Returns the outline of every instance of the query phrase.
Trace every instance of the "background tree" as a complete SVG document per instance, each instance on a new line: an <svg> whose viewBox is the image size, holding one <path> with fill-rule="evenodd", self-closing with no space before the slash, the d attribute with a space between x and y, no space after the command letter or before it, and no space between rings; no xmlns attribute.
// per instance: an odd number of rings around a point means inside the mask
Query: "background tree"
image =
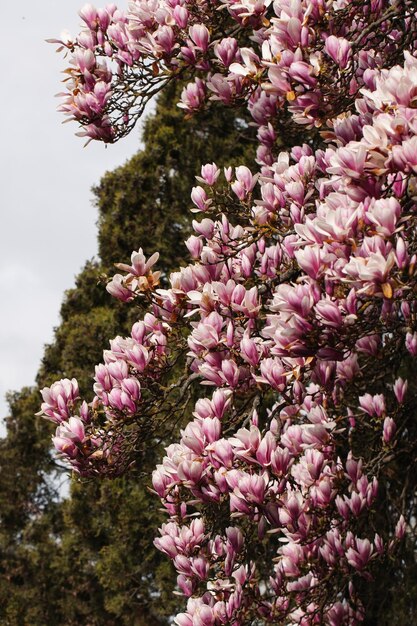
<svg viewBox="0 0 417 626"><path fill-rule="evenodd" d="M176 108L179 86L173 86L158 99L155 112L145 123L143 134L144 148L124 165L105 175L94 191L98 215L99 258L95 261L89 261L77 277L75 287L66 292L61 309L61 323L55 331L54 341L46 347L35 387L9 395L10 415L6 420L7 434L0 442L0 623L12 626L100 625L124 624L141 626L167 624L167 617L175 612L179 601L172 595L173 575L172 568L153 546L154 529L163 519L149 490L149 474L161 452L162 444L140 455L137 470L112 482L71 483L69 498L60 499L61 484L68 489L65 471L50 452L51 427L42 419L33 417L39 407L39 390L57 378L76 375L82 391L88 393L91 377L110 336L126 333L136 313L127 311L105 291L103 275L112 271L113 263L129 255L132 249L142 246L148 254L161 249L162 280L186 258L188 253L183 241L190 230L190 217L186 193L199 171L199 157L230 163L253 158L254 135L244 119L222 109L207 112L191 123L191 130L178 123L183 114Z"/></svg>

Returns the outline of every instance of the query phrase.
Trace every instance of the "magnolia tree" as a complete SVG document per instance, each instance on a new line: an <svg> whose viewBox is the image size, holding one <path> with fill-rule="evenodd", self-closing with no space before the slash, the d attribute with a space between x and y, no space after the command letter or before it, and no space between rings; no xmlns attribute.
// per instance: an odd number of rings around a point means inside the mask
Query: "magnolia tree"
<svg viewBox="0 0 417 626"><path fill-rule="evenodd" d="M186 81L179 106L189 115L215 101L237 108L247 107L258 136L257 170L242 166L220 170L216 163L205 164L190 197L199 218L192 222L195 233L186 242L192 261L160 284L156 253L147 259L140 248L108 283L107 291L124 302L137 304L145 311L128 338L115 337L96 371L92 403L80 399L76 380L62 380L43 390L42 414L58 425L53 445L80 476L116 475L128 470L139 448L185 417L198 389L192 417L154 472L152 482L168 516L154 544L172 560L177 571L179 592L185 596L184 609L173 621L179 626L289 624L342 626L360 623L366 615L360 592L413 524L415 480L411 462L417 452L415 418L416 385L411 378L417 353L417 228L417 10L414 0L132 0L126 13L111 5L99 10L87 4L80 13L85 25L76 39L65 34L59 44L70 60L62 111L80 124L86 138L115 141L132 129L148 99L171 80ZM395 472L402 457L408 460L399 477Z"/></svg>

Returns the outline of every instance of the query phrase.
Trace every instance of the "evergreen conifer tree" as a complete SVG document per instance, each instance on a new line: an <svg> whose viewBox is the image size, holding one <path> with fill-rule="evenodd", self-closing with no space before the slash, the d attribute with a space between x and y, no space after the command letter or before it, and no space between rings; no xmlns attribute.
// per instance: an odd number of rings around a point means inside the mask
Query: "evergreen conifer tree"
<svg viewBox="0 0 417 626"><path fill-rule="evenodd" d="M162 280L189 255L183 241L190 231L189 192L202 159L231 164L253 159L253 132L243 119L221 107L203 114L185 126L181 122L183 114L176 106L180 89L174 84L158 100L155 111L145 123L143 134L144 147L124 165L106 174L93 190L98 211L99 259L88 261L76 279L74 288L66 292L61 309L61 320L51 344L46 347L35 386L9 395L10 415L6 421L7 432L0 445L0 623L11 626L108 625L163 626L178 607L177 597L172 595L173 572L166 560L153 546L154 531L162 520L155 497L149 492L149 475L162 449L162 443L138 457L136 467L126 476L111 481L71 483L69 497L61 500L59 491L67 470L62 468L51 451L50 438L53 428L42 419L32 417L39 410L39 390L57 378L76 375L82 391L87 394L95 364L100 361L109 337L126 333L133 320L134 310L129 313L105 291L103 275L111 272L115 262L129 257L132 249L142 248L149 254L158 249L161 253Z"/></svg>

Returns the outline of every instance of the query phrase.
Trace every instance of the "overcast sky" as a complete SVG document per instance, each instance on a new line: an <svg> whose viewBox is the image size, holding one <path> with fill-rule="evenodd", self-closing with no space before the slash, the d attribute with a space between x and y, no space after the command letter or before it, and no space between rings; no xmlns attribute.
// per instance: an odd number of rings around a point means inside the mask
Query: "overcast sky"
<svg viewBox="0 0 417 626"><path fill-rule="evenodd" d="M84 149L84 139L75 137L76 127L74 123L61 124L63 115L56 113L57 100L53 95L62 90L60 83L64 62L53 46L45 43L45 39L58 36L65 28L75 35L79 29L80 19L77 13L83 4L83 0L20 0L2 3L2 28L1 44L3 62L0 105L2 136L0 179L0 208L1 212L0 253L0 417L8 414L4 396L8 390L17 390L25 385L32 385L42 356L44 344L51 341L54 327L59 323L59 310L64 291L74 285L74 278L86 261L96 254L96 211L92 204L91 188L105 172L125 162L139 147L139 131L112 147L92 143Z"/></svg>

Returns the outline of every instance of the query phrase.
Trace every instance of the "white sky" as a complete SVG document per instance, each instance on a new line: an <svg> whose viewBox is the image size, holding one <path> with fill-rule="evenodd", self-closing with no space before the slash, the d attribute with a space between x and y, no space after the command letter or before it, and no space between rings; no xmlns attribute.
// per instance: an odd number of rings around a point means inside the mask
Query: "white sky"
<svg viewBox="0 0 417 626"><path fill-rule="evenodd" d="M83 139L75 137L76 126L73 122L62 125L62 115L55 112L58 101L53 95L62 90L60 73L64 68L63 56L56 54L54 45L45 44L45 39L58 36L65 28L75 35L79 29L80 19L77 14L84 0L22 0L18 2L1 0L3 25L0 46L2 61L0 112L1 126L0 189L0 417L7 415L7 406L4 400L5 393L32 384L42 356L44 344L52 341L53 327L59 324L59 310L64 290L73 286L75 276L87 260L96 254L96 211L92 205L90 189L105 172L121 164L139 148L138 130L114 146L90 143L85 149ZM123 7L128 3L122 0L118 3Z"/></svg>

